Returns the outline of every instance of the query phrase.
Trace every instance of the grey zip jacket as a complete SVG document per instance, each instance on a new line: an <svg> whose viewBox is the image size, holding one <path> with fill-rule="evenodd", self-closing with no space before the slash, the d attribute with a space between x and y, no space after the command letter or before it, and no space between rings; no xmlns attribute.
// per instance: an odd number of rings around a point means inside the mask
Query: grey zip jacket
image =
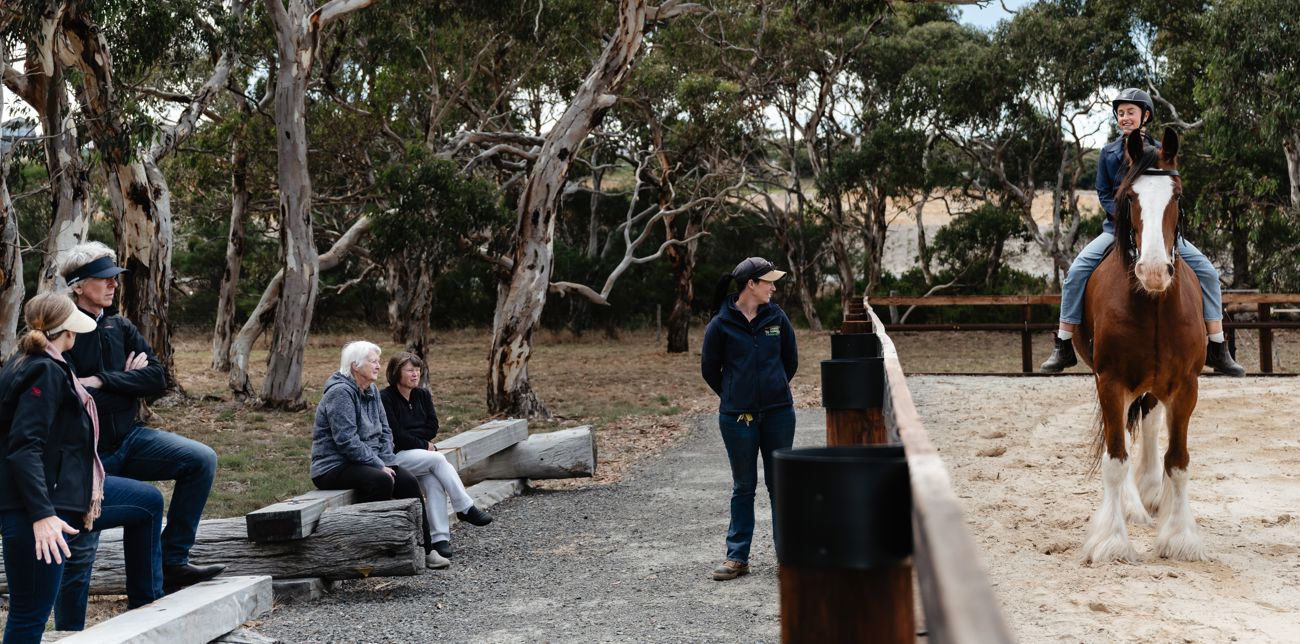
<svg viewBox="0 0 1300 644"><path fill-rule="evenodd" d="M394 464L393 439L376 385L372 384L363 392L351 376L335 372L327 379L321 401L317 407L313 432L310 477L316 478L349 463L372 466L378 469Z"/></svg>

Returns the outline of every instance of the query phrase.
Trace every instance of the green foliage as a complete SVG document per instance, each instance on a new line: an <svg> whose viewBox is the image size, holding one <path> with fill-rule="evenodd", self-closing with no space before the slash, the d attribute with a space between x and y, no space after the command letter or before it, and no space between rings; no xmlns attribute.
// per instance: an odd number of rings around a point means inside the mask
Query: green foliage
<svg viewBox="0 0 1300 644"><path fill-rule="evenodd" d="M462 175L457 164L434 157L422 148L414 147L407 150L405 156L383 168L377 175L375 187L376 204L371 208L373 251L379 255L416 251L431 261L442 263L457 254L465 235L477 233L498 233L513 220L512 214L503 207L496 187L486 181ZM488 234L499 239L501 234Z"/></svg>
<svg viewBox="0 0 1300 644"><path fill-rule="evenodd" d="M951 223L939 230L933 241L934 256L939 266L946 270L959 275L983 274L989 270L988 262L1000 253L1005 240L1022 232L1022 225L1019 217L1014 213L989 204L954 218Z"/></svg>

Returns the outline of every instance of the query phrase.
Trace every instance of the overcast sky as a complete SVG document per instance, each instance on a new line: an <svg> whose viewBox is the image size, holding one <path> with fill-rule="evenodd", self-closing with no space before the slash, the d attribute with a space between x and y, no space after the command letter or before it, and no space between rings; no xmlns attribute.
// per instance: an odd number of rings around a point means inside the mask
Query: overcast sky
<svg viewBox="0 0 1300 644"><path fill-rule="evenodd" d="M1011 14L1003 9L1003 5L1013 11L1023 6L1030 4L1030 0L994 0L983 3L985 6L975 5L963 5L958 8L961 14L960 22L985 29L995 26L998 21L1009 18Z"/></svg>

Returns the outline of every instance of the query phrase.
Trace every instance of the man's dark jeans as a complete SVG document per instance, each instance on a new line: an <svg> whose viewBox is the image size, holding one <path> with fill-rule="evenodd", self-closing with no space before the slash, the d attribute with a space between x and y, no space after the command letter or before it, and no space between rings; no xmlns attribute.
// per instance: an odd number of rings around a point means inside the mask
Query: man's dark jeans
<svg viewBox="0 0 1300 644"><path fill-rule="evenodd" d="M102 459L108 474L141 481L176 481L167 516L166 528L161 535L162 566L187 564L195 538L198 524L210 492L216 471L216 454L210 447L185 437L138 425L125 438L115 453ZM73 552L67 564L55 609L55 622L58 630L79 630L83 628L90 578L98 542L98 533L92 533L73 540L69 545Z"/></svg>

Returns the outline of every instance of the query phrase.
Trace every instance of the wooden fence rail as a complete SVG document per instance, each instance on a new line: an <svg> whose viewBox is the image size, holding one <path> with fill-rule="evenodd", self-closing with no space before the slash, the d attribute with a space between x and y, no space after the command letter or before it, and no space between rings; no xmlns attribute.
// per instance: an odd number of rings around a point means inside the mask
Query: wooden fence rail
<svg viewBox="0 0 1300 644"><path fill-rule="evenodd" d="M1060 295L1000 295L996 296L877 296L869 298L870 304L877 306L1021 306L1021 323L884 323L883 328L888 331L912 332L953 331L996 331L1017 332L1021 334L1022 369L1024 373L1033 373L1035 369L1032 353L1032 337L1035 332L1055 330L1058 326L1056 321L1032 321L1032 306L1060 305ZM1274 373L1273 352L1274 331L1281 329L1300 330L1300 321L1278 320L1273 317L1274 305L1300 303L1300 294L1225 292L1222 299L1226 309L1255 310L1259 319L1255 321L1238 321L1225 318L1224 327L1230 337L1238 330L1257 330L1259 334L1259 373Z"/></svg>
<svg viewBox="0 0 1300 644"><path fill-rule="evenodd" d="M953 490L945 465L930 440L916 410L894 345L875 312L868 305L845 320L865 325L868 319L881 341L885 370L884 420L890 432L897 434L903 444L909 468L913 510L914 561L928 641L945 644L1014 642L1013 636L1004 620L999 601L994 593L975 543L968 531L961 507Z"/></svg>

